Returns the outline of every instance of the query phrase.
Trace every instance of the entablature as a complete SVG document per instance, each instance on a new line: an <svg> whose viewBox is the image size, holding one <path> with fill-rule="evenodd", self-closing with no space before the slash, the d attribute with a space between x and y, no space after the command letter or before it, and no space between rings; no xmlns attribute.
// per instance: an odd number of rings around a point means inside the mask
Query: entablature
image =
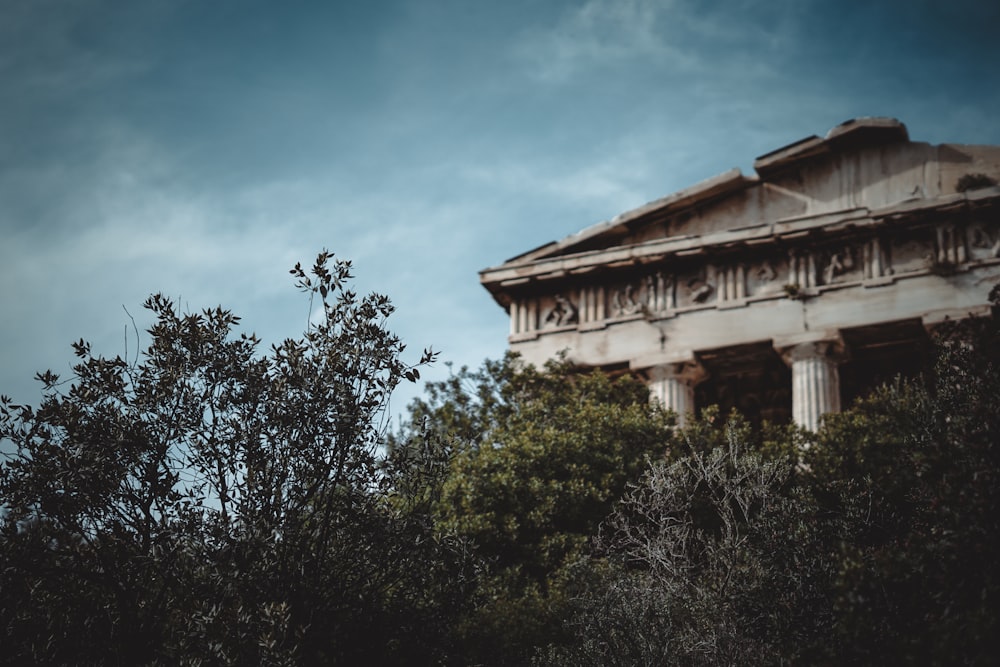
<svg viewBox="0 0 1000 667"><path fill-rule="evenodd" d="M920 223L922 219L947 214L957 216L995 205L1000 198L1000 186L983 190L939 197L932 200L913 200L880 209L855 208L817 215L791 217L771 222L702 235L677 236L636 244L582 252L569 255L531 261L514 261L480 272L481 281L502 306L508 305L503 298L505 289L540 281L558 280L567 276L622 268L666 260L672 257L708 256L742 251L747 248L782 244L790 241L834 236L840 233L862 233L866 229Z"/></svg>
<svg viewBox="0 0 1000 667"><path fill-rule="evenodd" d="M1000 263L1000 188L993 187L973 192L907 202L877 210L857 208L824 215L794 218L697 237L672 238L489 269L481 273L482 281L511 315L511 343L569 331L584 332L638 319L661 320L700 310L741 308L759 301L779 299L809 299L849 287L878 288L914 276L962 272L976 267Z"/></svg>

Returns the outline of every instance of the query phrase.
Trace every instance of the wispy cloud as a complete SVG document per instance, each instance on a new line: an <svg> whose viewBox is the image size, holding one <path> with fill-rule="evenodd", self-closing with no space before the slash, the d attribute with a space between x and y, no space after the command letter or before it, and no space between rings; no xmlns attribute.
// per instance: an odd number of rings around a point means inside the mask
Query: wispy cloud
<svg viewBox="0 0 1000 667"><path fill-rule="evenodd" d="M787 2L758 3L753 0L718 5L686 0L588 0L565 12L553 25L538 27L526 32L514 46L515 56L527 65L530 75L539 80L549 82L564 82L600 67L617 67L632 61L650 64L679 73L703 73L729 59L725 67L743 70L749 67L760 68L760 50L774 52L788 47L796 38L794 26L798 12ZM732 59L732 50L749 45L757 49L756 59Z"/></svg>
<svg viewBox="0 0 1000 667"><path fill-rule="evenodd" d="M479 187L506 192L522 198L541 198L566 207L582 207L594 210L614 210L626 202L639 203L645 193L634 185L636 173L644 171L638 162L631 162L626 159L608 160L580 165L560 165L519 161L511 161L471 167L463 174L467 180Z"/></svg>
<svg viewBox="0 0 1000 667"><path fill-rule="evenodd" d="M387 292L399 307L393 326L414 348L434 344L460 364L499 354L505 343L504 313L477 284L477 270L701 180L855 115L899 114L916 140L997 142L990 115L999 94L985 85L996 48L986 15L957 20L934 50L924 46L942 35L923 2L912 19L853 0L830 8L799 0L570 0L487 5L457 12L455 2L387 3L383 6L244 3L236 13L228 3L106 0L7 0L0 19L0 274L5 317L0 318L0 391L12 391L38 367L68 358L67 341L84 336L112 354L122 345L123 304L132 307L154 289L181 296L193 309L220 303L232 307L266 338L298 334L308 315L286 271L324 246L355 263L359 290ZM980 40L960 48L971 21L980 23ZM901 50L892 42L898 25L911 27ZM973 0L932 15L962 15Z"/></svg>
<svg viewBox="0 0 1000 667"><path fill-rule="evenodd" d="M449 359L495 357L504 342L502 321L492 337L469 307L470 302L499 318L503 315L479 292L475 271L487 263L473 250L484 229L501 229L503 213L486 213L474 194L428 192L428 174L408 184L387 173L384 186L360 188L343 174L343 166L310 172L273 172L258 180L226 188L191 188L183 155L123 126L104 130L96 153L60 166L0 169L0 218L8 235L0 246L0 284L4 285L5 318L0 319L0 345L4 350L4 390L22 400L32 393L31 375L43 364L65 372L69 341L84 336L101 352L112 354L123 352L124 305L143 322L139 304L154 290L180 299L184 308L198 309L219 304L233 308L267 342L298 335L307 320L306 301L296 297L288 269L297 261L309 262L323 246L356 263L358 290L388 293L400 309L391 326L416 348L427 345L445 349Z"/></svg>
<svg viewBox="0 0 1000 667"><path fill-rule="evenodd" d="M590 0L584 4L565 13L554 26L528 31L515 46L515 54L527 64L533 76L544 81L563 81L595 64L638 58L676 58L683 63L688 57L669 42L661 31L661 21L666 11L677 3L646 0Z"/></svg>

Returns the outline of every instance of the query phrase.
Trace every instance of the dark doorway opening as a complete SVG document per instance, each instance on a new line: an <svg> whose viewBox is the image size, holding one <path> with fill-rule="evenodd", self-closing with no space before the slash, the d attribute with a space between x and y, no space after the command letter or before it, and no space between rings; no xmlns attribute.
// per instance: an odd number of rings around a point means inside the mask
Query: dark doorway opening
<svg viewBox="0 0 1000 667"><path fill-rule="evenodd" d="M723 414L727 414L735 408L757 429L764 423L783 424L792 421L791 371L774 349L770 340L754 343L708 351L699 354L699 359L711 375L708 379L696 387L695 398L698 411L710 405L718 405Z"/></svg>

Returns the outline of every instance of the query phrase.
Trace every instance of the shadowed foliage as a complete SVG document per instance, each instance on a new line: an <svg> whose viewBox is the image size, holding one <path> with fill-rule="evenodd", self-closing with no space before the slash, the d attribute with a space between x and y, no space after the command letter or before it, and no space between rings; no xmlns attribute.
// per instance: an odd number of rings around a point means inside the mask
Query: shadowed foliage
<svg viewBox="0 0 1000 667"><path fill-rule="evenodd" d="M393 441L396 449L419 428L453 444L454 456L448 475L441 479L435 521L440 533L462 537L474 548L484 567L468 613L457 628L463 640L463 658L474 664L526 664L535 646L559 634L565 596L563 585L565 568L588 551L591 537L630 482L638 479L650 460L664 457L672 428L671 416L649 405L647 388L639 381L628 377L613 380L600 373L579 373L564 361L552 361L542 370L524 366L511 354L499 362L487 362L479 372L462 371L428 388L428 399L413 402L409 423Z"/></svg>
<svg viewBox="0 0 1000 667"><path fill-rule="evenodd" d="M14 662L56 664L403 664L444 655L452 595L461 589L464 572L458 554L432 535L430 517L391 504L396 470L378 465L385 402L395 385L434 357L428 350L414 367L401 362L402 343L384 327L393 307L383 295L358 296L349 287L351 265L323 252L310 270L292 269L298 286L322 307L302 339L288 339L260 355L256 337L233 332L240 319L222 308L182 315L168 298L155 294L144 304L154 317L147 348L133 361L97 356L83 340L73 345L78 359L69 382L43 372L44 398L37 410L2 399L0 435L11 448L0 468L0 592L4 656Z"/></svg>
<svg viewBox="0 0 1000 667"><path fill-rule="evenodd" d="M391 390L436 356L427 350L414 366L402 363L403 344L384 327L393 307L384 296L359 297L349 289L350 265L323 252L310 269L292 269L298 285L320 309L303 337L260 351L255 336L235 333L239 318L221 308L185 315L161 295L150 297L149 346L132 360L96 356L84 340L73 344L78 360L69 381L42 372L43 400L37 408L0 401L0 608L1 658L13 664L364 664L592 665L993 664L997 652L1000 585L1000 326L996 317L945 324L937 333L936 365L918 380L896 381L826 421L815 435L787 427L756 430L735 414L724 420L711 408L683 429L655 405L639 380L582 372L559 360L538 371L510 356L430 385L397 433L386 434L384 409Z"/></svg>

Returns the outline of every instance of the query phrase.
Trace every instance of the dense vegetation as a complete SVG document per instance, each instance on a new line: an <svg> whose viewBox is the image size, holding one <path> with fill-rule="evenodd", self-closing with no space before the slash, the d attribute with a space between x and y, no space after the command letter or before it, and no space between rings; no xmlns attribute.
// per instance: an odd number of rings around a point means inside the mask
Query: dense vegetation
<svg viewBox="0 0 1000 667"><path fill-rule="evenodd" d="M299 288L322 304L325 317L302 336L261 352L256 337L234 333L239 319L222 308L184 315L160 295L145 304L155 317L147 348L133 360L96 356L83 340L73 345L79 359L68 382L42 372L43 398L39 407L0 405L0 607L1 659L13 664L403 664L562 665L993 664L997 650L1000 555L998 437L1000 430L1000 326L995 318L948 325L939 333L937 363L921 380L887 385L811 434L786 427L754 431L737 416L708 411L684 429L649 402L641 382L577 371L559 360L542 369L525 368L512 356L431 384L395 433L385 433L385 399L400 380L417 380L430 351L413 366L401 362L402 343L385 328L393 307L384 296L357 297L349 288L350 265L323 252L309 271L293 269Z"/></svg>
<svg viewBox="0 0 1000 667"><path fill-rule="evenodd" d="M84 341L73 344L79 360L69 389L53 373L40 374L46 392L40 407L0 405L0 436L16 448L0 470L0 627L4 633L0 658L23 664L366 664L443 660L452 598L461 598L466 569L455 552L436 540L429 523L387 504L394 472L379 465L382 414L388 394L401 379L418 371L400 362L402 343L383 326L393 307L381 296L358 297L349 289L350 265L323 253L308 274L298 266L293 270L300 288L322 304L324 317L298 340L286 340L261 356L256 338L232 333L239 319L222 308L182 316L164 296L152 296L145 305L155 317L148 348L135 360L95 356Z"/></svg>

